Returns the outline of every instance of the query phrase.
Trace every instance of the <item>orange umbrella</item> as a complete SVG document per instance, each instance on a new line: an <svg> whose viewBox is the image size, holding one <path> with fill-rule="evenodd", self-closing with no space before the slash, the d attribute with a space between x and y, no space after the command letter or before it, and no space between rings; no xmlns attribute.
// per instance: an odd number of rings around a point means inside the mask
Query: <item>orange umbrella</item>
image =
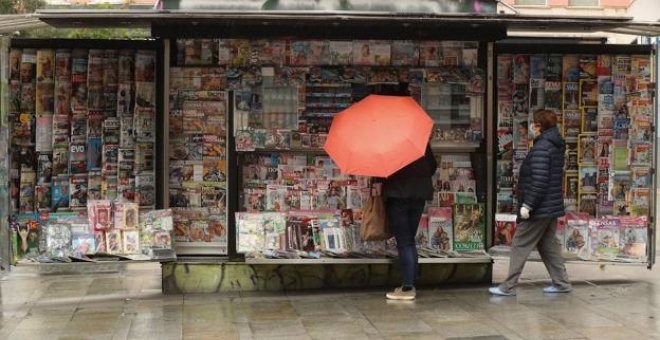
<svg viewBox="0 0 660 340"><path fill-rule="evenodd" d="M338 114L333 120L324 148L339 167L343 173L379 177L387 177L402 168L423 156L433 126L433 122L426 112L411 97L370 95Z"/></svg>

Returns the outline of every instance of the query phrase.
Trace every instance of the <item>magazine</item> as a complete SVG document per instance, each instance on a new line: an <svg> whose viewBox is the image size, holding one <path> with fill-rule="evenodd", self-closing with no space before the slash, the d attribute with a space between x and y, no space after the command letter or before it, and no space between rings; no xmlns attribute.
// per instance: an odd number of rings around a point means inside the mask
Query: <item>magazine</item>
<svg viewBox="0 0 660 340"><path fill-rule="evenodd" d="M19 211L23 213L26 212L31 212L35 211L35 187L37 182L36 179L36 173L33 171L21 171L20 176Z"/></svg>
<svg viewBox="0 0 660 340"><path fill-rule="evenodd" d="M70 155L69 172L72 174L83 174L87 172L87 159L86 144L72 144L70 147Z"/></svg>
<svg viewBox="0 0 660 340"><path fill-rule="evenodd" d="M562 81L567 82L576 82L580 79L580 75L579 58L577 55L563 55L562 66Z"/></svg>
<svg viewBox="0 0 660 340"><path fill-rule="evenodd" d="M578 111L570 111L566 110L568 111L564 111L563 124L562 123L563 130L563 134L564 138L577 138L581 132L581 113Z"/></svg>
<svg viewBox="0 0 660 340"><path fill-rule="evenodd" d="M596 160L596 136L592 134L580 134L578 137L578 161L580 165L585 164L595 164Z"/></svg>
<svg viewBox="0 0 660 340"><path fill-rule="evenodd" d="M630 144L630 164L634 166L651 166L653 158L653 148L652 143L646 142L636 142Z"/></svg>
<svg viewBox="0 0 660 340"><path fill-rule="evenodd" d="M600 77L601 76L610 76L612 73L612 56L610 55L602 54L604 55L599 55L597 56L596 67L596 75Z"/></svg>
<svg viewBox="0 0 660 340"><path fill-rule="evenodd" d="M619 255L620 235L620 231L621 227L618 219L614 218L600 218L596 219L590 219L589 224L590 232L592 236L590 241L591 255L591 259L604 260L613 260Z"/></svg>
<svg viewBox="0 0 660 340"><path fill-rule="evenodd" d="M546 80L544 84L544 95L543 93L545 109L556 111L562 111L562 83L559 81L548 81Z"/></svg>
<svg viewBox="0 0 660 340"><path fill-rule="evenodd" d="M578 200L578 211L587 214L591 216L596 216L598 202L596 193L580 193Z"/></svg>
<svg viewBox="0 0 660 340"><path fill-rule="evenodd" d="M87 203L87 198L88 180L87 175L75 175L70 177L70 181L69 192L70 195L69 200L69 206L72 208L82 208L86 207Z"/></svg>
<svg viewBox="0 0 660 340"><path fill-rule="evenodd" d="M121 230L114 229L112 230L105 231L106 245L106 252L110 254L118 254L122 253L123 249L122 243L122 234Z"/></svg>
<svg viewBox="0 0 660 340"><path fill-rule="evenodd" d="M598 133L598 117L599 111L595 108L582 108L582 133Z"/></svg>
<svg viewBox="0 0 660 340"><path fill-rule="evenodd" d="M574 258L589 259L590 249L590 241L589 224L587 220L577 219L569 219L566 225L565 239L564 243L565 247L564 252L568 258Z"/></svg>
<svg viewBox="0 0 660 340"><path fill-rule="evenodd" d="M599 85L597 79L581 79L579 85L579 105L581 109L586 108L598 108L599 96Z"/></svg>
<svg viewBox="0 0 660 340"><path fill-rule="evenodd" d="M577 199L579 192L579 177L577 173L565 173L565 184L564 197L571 199Z"/></svg>
<svg viewBox="0 0 660 340"><path fill-rule="evenodd" d="M419 66L419 51L417 43L413 41L401 40L396 40L392 42L391 53L392 65L397 66Z"/></svg>
<svg viewBox="0 0 660 340"><path fill-rule="evenodd" d="M629 153L628 144L626 140L613 139L611 146L611 150L610 152L612 159L612 166L615 171L627 171L629 162Z"/></svg>
<svg viewBox="0 0 660 340"><path fill-rule="evenodd" d="M439 66L444 62L441 59L441 50L440 42L434 41L424 41L420 43L419 52L420 66L431 67L435 67ZM458 61L456 59L456 64Z"/></svg>
<svg viewBox="0 0 660 340"><path fill-rule="evenodd" d="M519 54L514 56L513 63L513 78L514 84L526 84L529 82L530 74L530 56L528 55Z"/></svg>
<svg viewBox="0 0 660 340"><path fill-rule="evenodd" d="M579 57L580 79L588 79L597 77L596 71L597 63L597 57L594 55L582 55Z"/></svg>
<svg viewBox="0 0 660 340"><path fill-rule="evenodd" d="M51 203L51 210L56 211L61 208L65 209L69 208L69 176L55 176L52 180L52 186L51 190L52 194Z"/></svg>
<svg viewBox="0 0 660 340"><path fill-rule="evenodd" d="M580 109L580 83L576 82L564 82L563 87L563 106L564 110L576 110Z"/></svg>
<svg viewBox="0 0 660 340"><path fill-rule="evenodd" d="M516 224L517 216L513 214L496 214L495 219L495 230L494 245L505 245L510 246L513 240L516 228Z"/></svg>
<svg viewBox="0 0 660 340"><path fill-rule="evenodd" d="M529 112L534 112L545 107L545 79L530 79L529 105Z"/></svg>
<svg viewBox="0 0 660 340"><path fill-rule="evenodd" d="M649 188L651 185L651 177L652 171L650 167L631 167L632 177L632 188Z"/></svg>
<svg viewBox="0 0 660 340"><path fill-rule="evenodd" d="M53 115L43 115L37 116L36 123L36 141L35 150L38 152L51 152L53 149Z"/></svg>
<svg viewBox="0 0 660 340"><path fill-rule="evenodd" d="M453 211L454 231L454 250L461 251L482 250L485 246L485 214L483 204L456 204Z"/></svg>
<svg viewBox="0 0 660 340"><path fill-rule="evenodd" d="M597 167L594 165L584 166L580 165L579 173L580 193L587 193L596 192L597 176Z"/></svg>
<svg viewBox="0 0 660 340"><path fill-rule="evenodd" d="M500 54L497 58L497 79L500 80L507 79L505 80L511 79L513 75L512 70L513 56L508 54Z"/></svg>
<svg viewBox="0 0 660 340"><path fill-rule="evenodd" d="M620 251L618 255L620 259L642 261L647 261L648 228L646 217L619 217L619 221L621 229L620 240Z"/></svg>
<svg viewBox="0 0 660 340"><path fill-rule="evenodd" d="M629 198L630 197L629 207L629 211L631 216L648 216L650 212L651 193L651 189L647 188L634 188L630 190Z"/></svg>
<svg viewBox="0 0 660 340"><path fill-rule="evenodd" d="M46 153L37 155L37 183L42 184L51 183L51 178L53 174L53 169L52 154L44 154Z"/></svg>
<svg viewBox="0 0 660 340"><path fill-rule="evenodd" d="M428 216L428 246L437 251L442 251L446 252L454 250L454 239L453 237L454 233L452 219L453 221L452 212L452 208L448 207L434 208L436 207L429 207Z"/></svg>

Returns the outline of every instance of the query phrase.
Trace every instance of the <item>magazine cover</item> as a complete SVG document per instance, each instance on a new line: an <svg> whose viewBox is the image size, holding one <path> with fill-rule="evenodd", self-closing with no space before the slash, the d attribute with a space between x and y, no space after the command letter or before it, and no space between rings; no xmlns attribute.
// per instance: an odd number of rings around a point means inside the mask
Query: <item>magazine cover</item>
<svg viewBox="0 0 660 340"><path fill-rule="evenodd" d="M262 220L265 213L256 213L236 212L237 230L237 241L236 239L238 253L247 253L259 251L263 249L265 245L265 232Z"/></svg>
<svg viewBox="0 0 660 340"><path fill-rule="evenodd" d="M548 82L557 82L561 83L562 79L562 63L563 55L559 54L551 54L547 56L547 61L545 73L545 80Z"/></svg>
<svg viewBox="0 0 660 340"><path fill-rule="evenodd" d="M111 201L107 200L89 200L87 205L89 224L89 226L95 230L107 230L113 228L112 213L112 205Z"/></svg>
<svg viewBox="0 0 660 340"><path fill-rule="evenodd" d="M526 84L529 82L530 74L530 55L524 55L520 54L514 56L513 63L513 78L514 84L518 85L522 84Z"/></svg>
<svg viewBox="0 0 660 340"><path fill-rule="evenodd" d="M106 252L110 254L118 254L122 253L123 249L122 243L121 230L112 229L114 230L109 230L105 232L106 242Z"/></svg>
<svg viewBox="0 0 660 340"><path fill-rule="evenodd" d="M571 171L577 172L579 170L578 155L578 151L577 138L567 139L566 138L565 167L566 172Z"/></svg>
<svg viewBox="0 0 660 340"><path fill-rule="evenodd" d="M87 132L88 122L86 116L78 116L74 115L71 120L71 144L81 144L86 143L87 137Z"/></svg>
<svg viewBox="0 0 660 340"><path fill-rule="evenodd" d="M590 246L591 250L591 256L593 259L604 260L614 260L619 253L620 237L620 231L621 227L618 219L612 218L589 219L589 226L591 234Z"/></svg>
<svg viewBox="0 0 660 340"><path fill-rule="evenodd" d="M565 239L564 243L565 245L565 249L564 253L570 258L576 258L587 259L589 258L590 248L589 242L590 240L589 225L587 220L577 219L569 219L566 226Z"/></svg>
<svg viewBox="0 0 660 340"><path fill-rule="evenodd" d="M578 137L578 154L579 158L578 161L580 165L585 164L596 164L596 154L595 156L596 148L596 136L592 134L580 134Z"/></svg>
<svg viewBox="0 0 660 340"><path fill-rule="evenodd" d="M35 191L35 187L37 183L36 173L33 171L21 171L20 175L19 212L31 212L35 210L35 197L36 199Z"/></svg>
<svg viewBox="0 0 660 340"><path fill-rule="evenodd" d="M513 113L515 117L521 117L527 118L529 111L529 87L526 82L525 84L516 84L513 90L512 101L512 107Z"/></svg>
<svg viewBox="0 0 660 340"><path fill-rule="evenodd" d="M619 221L621 229L620 242L620 253L618 254L619 258L630 260L645 261L647 254L648 234L647 219L644 217L619 217Z"/></svg>
<svg viewBox="0 0 660 340"><path fill-rule="evenodd" d="M89 171L96 170L100 170L102 165L102 147L103 143L100 138L92 138L88 140L87 149L87 170Z"/></svg>
<svg viewBox="0 0 660 340"><path fill-rule="evenodd" d="M581 109L586 108L598 108L599 98L599 85L597 79L581 79L579 85L579 106Z"/></svg>
<svg viewBox="0 0 660 340"><path fill-rule="evenodd" d="M92 254L96 251L96 247L94 234L88 233L73 233L71 241L71 249L74 256L81 256L85 255Z"/></svg>
<svg viewBox="0 0 660 340"><path fill-rule="evenodd" d="M564 112L562 127L563 129L563 135L565 139L573 138L577 138L581 132L582 116L579 111L568 111L568 110Z"/></svg>
<svg viewBox="0 0 660 340"><path fill-rule="evenodd" d="M123 240L123 254L136 254L140 253L140 245L139 230L122 230Z"/></svg>
<svg viewBox="0 0 660 340"><path fill-rule="evenodd" d="M528 118L520 118L516 117L514 120L513 139L514 149L529 149L529 135Z"/></svg>
<svg viewBox="0 0 660 340"><path fill-rule="evenodd" d="M610 76L612 73L612 56L610 55L599 55L597 56L596 65L596 75L600 77L601 76Z"/></svg>
<svg viewBox="0 0 660 340"><path fill-rule="evenodd" d="M52 186L51 190L52 194L51 203L51 210L56 211L61 208L65 209L69 208L69 176L57 176L52 178Z"/></svg>
<svg viewBox="0 0 660 340"><path fill-rule="evenodd" d="M69 200L69 206L72 208L82 208L86 207L87 203L87 198L88 180L87 175L75 175L70 177L70 181L69 192L70 195Z"/></svg>
<svg viewBox="0 0 660 340"><path fill-rule="evenodd" d="M598 159L607 158L608 160L608 164L610 164L611 166L610 156L612 140L611 136L599 136L596 141L595 148L596 153L595 155Z"/></svg>
<svg viewBox="0 0 660 340"><path fill-rule="evenodd" d="M629 213L628 203L629 205L629 190L632 184L631 174L627 172L613 172L610 174L609 189L610 187L609 196L609 200L614 202L613 214L617 216L626 215Z"/></svg>
<svg viewBox="0 0 660 340"><path fill-rule="evenodd" d="M329 42L326 40L313 40L309 42L309 55L308 59L309 65L330 65L330 59Z"/></svg>
<svg viewBox="0 0 660 340"><path fill-rule="evenodd" d="M648 216L650 212L651 193L651 189L647 188L634 188L630 190L629 200L630 198L629 207L631 216Z"/></svg>
<svg viewBox="0 0 660 340"><path fill-rule="evenodd" d="M86 129L88 138L99 138L103 137L103 132L104 132L103 128L104 118L102 112L98 111L89 111L89 115L87 118L87 127Z"/></svg>
<svg viewBox="0 0 660 340"><path fill-rule="evenodd" d="M232 39L221 39L219 45L219 50L218 61L220 65L229 65L236 66L247 65L249 61L251 52L250 45L248 40Z"/></svg>
<svg viewBox="0 0 660 340"><path fill-rule="evenodd" d="M648 55L633 55L630 59L631 70L631 74L638 77L643 78L649 78L651 75L651 64L650 59Z"/></svg>
<svg viewBox="0 0 660 340"><path fill-rule="evenodd" d="M562 66L562 81L567 82L576 82L580 79L580 75L579 58L577 55L563 55Z"/></svg>
<svg viewBox="0 0 660 340"><path fill-rule="evenodd" d="M441 58L441 49L440 42L436 41L424 41L420 43L419 50L420 66L429 67L437 67L441 65L443 61Z"/></svg>
<svg viewBox="0 0 660 340"><path fill-rule="evenodd" d="M651 166L652 161L653 157L653 148L652 143L646 142L637 142L631 144L630 149L630 164L634 166Z"/></svg>
<svg viewBox="0 0 660 340"><path fill-rule="evenodd" d="M529 104L529 111L533 113L534 112L545 107L545 79L531 78L530 81Z"/></svg>
<svg viewBox="0 0 660 340"><path fill-rule="evenodd" d="M108 144L120 144L120 122L119 118L113 117L108 117L102 123L103 134L102 132L103 143ZM91 131L89 134L91 138Z"/></svg>
<svg viewBox="0 0 660 340"><path fill-rule="evenodd" d="M34 190L35 192L36 209L39 211L49 211L52 205L51 198L53 197L53 193L51 192L51 188L50 184L41 184L36 186Z"/></svg>
<svg viewBox="0 0 660 340"><path fill-rule="evenodd" d="M629 137L631 141L640 142L648 142L652 139L653 130L652 126L653 124L652 120L653 120L652 116L644 115L637 115L632 117L632 122L631 127L629 130Z"/></svg>
<svg viewBox="0 0 660 340"><path fill-rule="evenodd" d="M628 142L625 140L613 139L611 146L612 150L610 152L612 159L612 164L615 171L628 171L629 155Z"/></svg>
<svg viewBox="0 0 660 340"><path fill-rule="evenodd" d="M512 70L513 56L509 54L502 54L497 56L497 79L512 79L513 75Z"/></svg>
<svg viewBox="0 0 660 340"><path fill-rule="evenodd" d="M546 109L557 111L562 111L562 83L559 81L548 81L546 80L544 84L544 104Z"/></svg>
<svg viewBox="0 0 660 340"><path fill-rule="evenodd" d="M566 173L565 176L565 187L564 194L566 198L574 199L578 199L579 187L579 177L577 173Z"/></svg>
<svg viewBox="0 0 660 340"><path fill-rule="evenodd" d="M576 82L563 82L563 106L564 110L576 110L580 109L581 103L580 98L581 100L580 93L580 83Z"/></svg>
<svg viewBox="0 0 660 340"><path fill-rule="evenodd" d="M301 66L310 65L312 52L311 49L311 42L303 40L304 41L292 41L290 44L290 65Z"/></svg>
<svg viewBox="0 0 660 340"><path fill-rule="evenodd" d="M107 253L106 237L106 233L103 229L98 231L94 231L94 243L96 247L94 251L94 253L101 253L99 254Z"/></svg>
<svg viewBox="0 0 660 340"><path fill-rule="evenodd" d="M148 171L154 171L154 143L136 143L135 154L135 171L139 172ZM201 157L198 158L201 159Z"/></svg>
<svg viewBox="0 0 660 340"><path fill-rule="evenodd" d="M442 207L438 208L434 207L429 207L428 215L429 219L428 224L428 246L437 251L448 252L454 250L454 239L453 237L454 233L452 219L453 221L452 212L452 208L448 207Z"/></svg>
<svg viewBox="0 0 660 340"><path fill-rule="evenodd" d="M372 41L370 44L370 49L374 56L375 65L384 66L389 66L391 63L391 46L390 42L376 41Z"/></svg>
<svg viewBox="0 0 660 340"><path fill-rule="evenodd" d="M513 190L504 188L499 190L497 194L497 213L503 213L508 214L513 213L515 208L515 204Z"/></svg>
<svg viewBox="0 0 660 340"><path fill-rule="evenodd" d="M596 193L580 193L578 201L578 211L587 214L591 216L596 216L598 202Z"/></svg>
<svg viewBox="0 0 660 340"><path fill-rule="evenodd" d="M42 116L37 116L36 123L36 141L35 150L38 152L49 152L53 150L53 115L44 115Z"/></svg>
<svg viewBox="0 0 660 340"><path fill-rule="evenodd" d="M42 184L49 183L51 182L51 178L53 174L53 169L52 154L39 154L37 158L37 183Z"/></svg>
<svg viewBox="0 0 660 340"><path fill-rule="evenodd" d="M454 204L454 214L454 250L459 251L482 250L485 246L485 212L482 204Z"/></svg>
<svg viewBox="0 0 660 340"><path fill-rule="evenodd" d="M401 40L396 40L392 42L392 48L391 52L392 56L392 65L397 66L419 66L419 47L417 43L413 41Z"/></svg>
<svg viewBox="0 0 660 340"><path fill-rule="evenodd" d="M72 144L70 147L70 155L69 170L70 174L85 174L87 171L87 159L86 144Z"/></svg>
<svg viewBox="0 0 660 340"><path fill-rule="evenodd" d="M592 192L596 192L597 176L597 169L595 165L587 165L583 166L581 165L579 170L579 174L580 192L583 193Z"/></svg>
<svg viewBox="0 0 660 340"><path fill-rule="evenodd" d="M141 173L135 176L136 198L136 202L138 202L140 206L146 207L155 205L155 177L153 173Z"/></svg>
<svg viewBox="0 0 660 340"><path fill-rule="evenodd" d="M650 167L631 167L632 177L632 188L649 188L651 185L651 177L652 171Z"/></svg>
<svg viewBox="0 0 660 340"><path fill-rule="evenodd" d="M597 77L596 71L597 63L597 57L594 55L582 55L579 57L580 79L589 79Z"/></svg>
<svg viewBox="0 0 660 340"><path fill-rule="evenodd" d="M513 240L516 228L516 224L517 216L514 214L496 214L495 219L495 230L494 245L505 245L509 246Z"/></svg>
<svg viewBox="0 0 660 340"><path fill-rule="evenodd" d="M581 125L582 129L582 133L598 133L598 116L599 112L597 108L582 108L582 123Z"/></svg>
<svg viewBox="0 0 660 340"><path fill-rule="evenodd" d="M101 193L102 181L102 176L100 171L96 172L90 172L88 175L88 200L98 200L103 198Z"/></svg>

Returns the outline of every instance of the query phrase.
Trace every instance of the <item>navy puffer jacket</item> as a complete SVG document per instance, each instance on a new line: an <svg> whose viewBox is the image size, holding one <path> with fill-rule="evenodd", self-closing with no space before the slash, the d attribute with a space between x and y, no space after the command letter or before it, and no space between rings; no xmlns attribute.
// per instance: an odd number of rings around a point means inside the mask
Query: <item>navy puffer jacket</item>
<svg viewBox="0 0 660 340"><path fill-rule="evenodd" d="M527 206L531 210L530 219L541 218L558 218L565 214L562 188L564 173L564 161L565 143L556 127L545 131L534 140L534 144L520 168L518 198L519 204Z"/></svg>

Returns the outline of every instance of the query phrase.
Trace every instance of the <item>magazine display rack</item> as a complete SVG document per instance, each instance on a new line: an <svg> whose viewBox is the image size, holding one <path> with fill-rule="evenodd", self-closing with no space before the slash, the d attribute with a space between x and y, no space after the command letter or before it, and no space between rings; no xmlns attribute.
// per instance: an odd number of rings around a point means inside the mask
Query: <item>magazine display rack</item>
<svg viewBox="0 0 660 340"><path fill-rule="evenodd" d="M432 262L491 262L486 253L485 206L476 204L485 200L484 185L476 183L486 176L473 170L474 153L481 148L483 138L485 74L478 66L479 43L455 41L442 42L380 41L197 39L172 40L169 94L169 206L174 210L178 253L196 255L232 255L228 243L235 242L236 252L245 255L247 263L282 261L289 263L328 263L374 259L387 264L396 253L393 241L365 244L359 239L360 210L365 202L366 178L343 175L322 149L334 115L369 94L371 84L405 84L415 99L430 112L435 122L432 144L442 166L434 178L437 192L420 224L420 253ZM207 182L200 180L207 162L209 144L218 146L227 157L211 158L228 179L212 191L233 190L232 179L237 181L237 210L226 209L232 205L215 206L212 194L206 201ZM464 243L462 251L481 251L480 255L461 253L432 244L431 226L438 226L432 207L450 212L443 225L452 245ZM474 227L473 239L453 240L453 221ZM231 237L213 240L210 220L217 222ZM212 251L200 240L224 242L223 248ZM192 110L184 108L187 101L198 101L201 93L206 98ZM218 163L232 158L236 154L236 178L231 177L233 162ZM208 218L219 210L216 220ZM227 111L217 112L226 103ZM228 125L220 129L220 119ZM225 211L232 215L231 220L224 216ZM233 144L235 149L222 149Z"/></svg>
<svg viewBox="0 0 660 340"><path fill-rule="evenodd" d="M156 130L158 98L157 79L158 50L153 42L59 40L13 40L8 59L9 100L4 101L3 119L8 118L10 126L10 153L9 174L10 196L12 243L14 251L12 262L27 260L42 262L70 262L72 257L93 262L92 256L110 255L117 260L119 256L130 259L172 258L172 253L154 255L149 238L140 239L140 232L149 233L140 223L148 221L137 215L155 210L156 203ZM112 206L132 205L130 224L114 223ZM170 228L168 223L159 238L166 248L171 248ZM106 202L96 215L86 213L100 200Z"/></svg>
<svg viewBox="0 0 660 340"><path fill-rule="evenodd" d="M565 46L554 46L542 52L528 47L501 45L497 57L497 105L498 171L495 245L508 245L515 231L515 223L508 214L515 213L517 190L517 174L521 163L533 142L531 133L532 115L538 109L552 110L557 114L559 126L566 143L566 154L564 187L567 216L560 220L557 229L565 257L570 260L653 264L655 193L655 125L656 121L654 61L648 46L611 46L584 47L569 52Z"/></svg>

